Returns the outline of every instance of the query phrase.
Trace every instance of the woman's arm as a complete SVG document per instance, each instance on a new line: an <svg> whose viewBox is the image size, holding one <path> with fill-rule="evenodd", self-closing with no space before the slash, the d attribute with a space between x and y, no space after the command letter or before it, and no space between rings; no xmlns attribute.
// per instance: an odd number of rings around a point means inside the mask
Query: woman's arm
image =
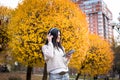
<svg viewBox="0 0 120 80"><path fill-rule="evenodd" d="M42 48L42 52L43 52L45 58L50 59L48 58L53 58L54 55L53 50L53 46L52 42L49 42L48 45L44 45Z"/></svg>
<svg viewBox="0 0 120 80"><path fill-rule="evenodd" d="M53 58L53 46L52 39L53 37L50 32L47 36L48 44L43 46L42 49L43 54L45 58L46 61L46 57L48 60L49 58Z"/></svg>
<svg viewBox="0 0 120 80"><path fill-rule="evenodd" d="M67 55L62 57L64 57L64 60L65 64L69 64L70 60L72 56L73 55ZM63 46L64 54L65 55L66 54L65 49Z"/></svg>

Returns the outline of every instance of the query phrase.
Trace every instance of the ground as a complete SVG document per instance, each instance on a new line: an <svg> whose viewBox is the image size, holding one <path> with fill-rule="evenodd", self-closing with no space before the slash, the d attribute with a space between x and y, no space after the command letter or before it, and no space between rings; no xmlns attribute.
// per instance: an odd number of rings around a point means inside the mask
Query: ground
<svg viewBox="0 0 120 80"><path fill-rule="evenodd" d="M25 73L21 73L21 72L9 72L9 73L0 73L0 80L26 80L26 74ZM32 74L32 79L31 80L42 80L42 75L39 74ZM71 77L70 80L75 80L75 77ZM111 78L109 80L119 80L119 79L115 79L115 78L113 79ZM104 79L98 79L98 80L104 80ZM90 80L90 79L85 79L85 80ZM79 80L83 80L83 79L79 79ZM80 78L82 78L81 76ZM92 79L91 80L92 80Z"/></svg>
<svg viewBox="0 0 120 80"><path fill-rule="evenodd" d="M26 74L24 73L12 72L10 73L0 73L0 80L14 80L12 79L16 80L26 80ZM30 80L43 80L41 78L43 77L41 76L36 74L32 74L32 79ZM17 78L18 79L16 79L16 78Z"/></svg>

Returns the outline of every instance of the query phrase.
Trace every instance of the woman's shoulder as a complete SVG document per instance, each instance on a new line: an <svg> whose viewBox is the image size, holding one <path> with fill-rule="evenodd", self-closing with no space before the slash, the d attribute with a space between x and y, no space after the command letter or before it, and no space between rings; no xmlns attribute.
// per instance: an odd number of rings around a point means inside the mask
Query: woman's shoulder
<svg viewBox="0 0 120 80"><path fill-rule="evenodd" d="M47 45L46 44L42 46L42 50L44 48L47 48Z"/></svg>
<svg viewBox="0 0 120 80"><path fill-rule="evenodd" d="M47 46L47 44L43 44L45 45L42 45L42 47L45 46Z"/></svg>

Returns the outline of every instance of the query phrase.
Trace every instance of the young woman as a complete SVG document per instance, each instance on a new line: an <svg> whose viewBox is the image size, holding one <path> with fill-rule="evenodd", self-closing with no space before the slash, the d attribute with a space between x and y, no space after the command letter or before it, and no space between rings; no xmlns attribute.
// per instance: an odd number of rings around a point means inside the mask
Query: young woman
<svg viewBox="0 0 120 80"><path fill-rule="evenodd" d="M43 47L42 45L42 50L44 57L45 60L47 64L47 71L49 74L49 80L69 80L68 67L68 65L71 55L68 55L64 57L65 51L62 45L61 44L61 34L60 30L56 28L51 28L53 29L50 29L47 36L47 40L45 45Z"/></svg>

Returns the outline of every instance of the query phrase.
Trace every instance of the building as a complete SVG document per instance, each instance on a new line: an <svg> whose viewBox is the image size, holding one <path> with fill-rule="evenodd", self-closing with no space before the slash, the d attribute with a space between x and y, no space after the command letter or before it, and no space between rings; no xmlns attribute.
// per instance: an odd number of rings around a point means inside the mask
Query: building
<svg viewBox="0 0 120 80"><path fill-rule="evenodd" d="M109 10L107 6L104 2L103 0L72 0L76 3L77 3L84 13L87 15L87 19L89 24L89 29L90 33L92 33L97 34L105 39L110 40L108 41L112 42L113 35L113 31L111 26L108 24L111 22L112 18L112 14L110 10Z"/></svg>

